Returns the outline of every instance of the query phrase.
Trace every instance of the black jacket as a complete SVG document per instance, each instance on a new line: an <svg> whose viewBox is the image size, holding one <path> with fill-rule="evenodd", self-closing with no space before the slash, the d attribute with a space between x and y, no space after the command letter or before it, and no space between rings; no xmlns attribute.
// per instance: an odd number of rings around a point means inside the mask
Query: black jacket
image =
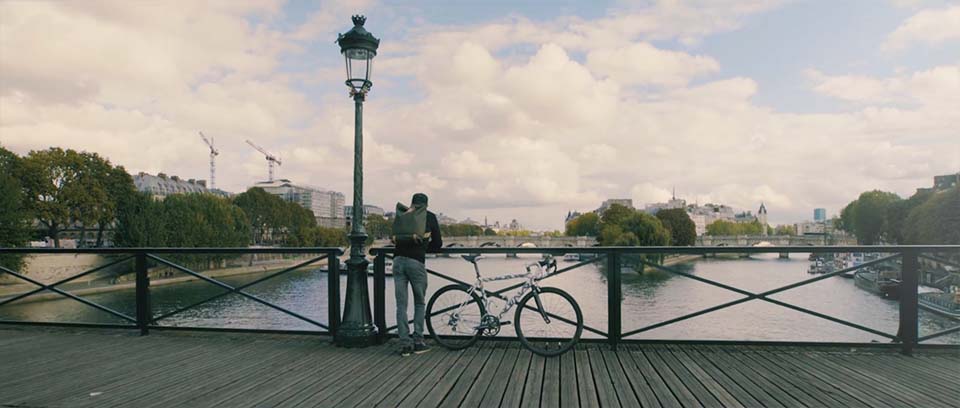
<svg viewBox="0 0 960 408"><path fill-rule="evenodd" d="M436 215L428 210L427 214L426 227L430 234L430 242L426 245L409 244L405 245L397 245L395 252L395 256L401 256L417 260L421 262L425 262L425 256L426 252L435 252L442 248L443 243L438 221Z"/></svg>

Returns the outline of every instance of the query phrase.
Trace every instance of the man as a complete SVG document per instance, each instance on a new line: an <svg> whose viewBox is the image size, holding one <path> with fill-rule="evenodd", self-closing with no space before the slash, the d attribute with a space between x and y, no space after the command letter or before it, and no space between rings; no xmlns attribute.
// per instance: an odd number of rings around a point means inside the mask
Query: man
<svg viewBox="0 0 960 408"><path fill-rule="evenodd" d="M426 230L429 234L429 239L419 243L407 241L397 242L393 264L393 269L397 316L398 331L401 347L400 354L405 357L412 353L419 354L429 351L429 347L425 344L423 336L425 317L425 294L427 287L427 275L425 265L425 254L428 250L433 252L442 248L442 239L438 221L434 213L427 211L426 224ZM408 292L407 288L408 282L412 290L414 299L414 332L411 339L409 332L407 313ZM428 203L428 197L422 193L413 194L410 207L419 208L426 208Z"/></svg>

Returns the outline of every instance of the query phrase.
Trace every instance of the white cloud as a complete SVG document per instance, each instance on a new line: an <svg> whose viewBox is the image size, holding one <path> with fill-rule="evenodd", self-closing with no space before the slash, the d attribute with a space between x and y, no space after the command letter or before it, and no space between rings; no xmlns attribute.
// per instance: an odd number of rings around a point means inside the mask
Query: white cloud
<svg viewBox="0 0 960 408"><path fill-rule="evenodd" d="M672 185L689 201L715 201L754 211L764 201L774 223L807 218L812 207L838 209L864 189L879 188L905 193L929 183L930 176L960 168L957 66L948 65L880 78L810 73L816 91L855 103L850 110L816 114L781 113L752 101L760 86L756 80L723 71L709 53L652 47L659 38L694 43L705 35L735 29L745 18L777 5L763 1L690 3L665 1L640 8L625 6L597 20L567 17L535 22L519 16L475 26L444 27L423 23L405 39L386 43L377 65L377 85L364 106L364 200L379 205L408 200L412 192L428 192L433 209L456 217L508 221L513 218L532 228L559 228L565 211L595 209L604 198L632 196L638 205L667 198ZM246 19L250 12L271 19L284 18L275 3L228 4L218 7L140 9L123 3L97 11L78 10L69 3L2 3L0 107L0 142L20 153L53 145L98 151L134 171L163 171L189 178L206 177L207 152L195 131L203 130L219 143L218 180L227 190L240 191L267 174L263 158L242 142L249 137L284 159L279 175L301 182L344 192L350 201L353 163L354 107L341 88L329 95L300 88L303 78L320 73L339 83L341 61L334 52L318 71L305 74L280 69L283 58L302 57L307 37L327 44L328 29L342 28L343 6L335 2L289 33ZM412 90L417 96L379 91L392 81ZM39 29L35 21L56 22L58 30Z"/></svg>
<svg viewBox="0 0 960 408"><path fill-rule="evenodd" d="M714 59L704 56L695 56L681 52L658 49L647 43L638 43L627 46L613 49L601 49L587 53L587 66L593 71L607 76L624 85L645 84L663 86L680 86L685 85L693 78L719 70L719 65Z"/></svg>
<svg viewBox="0 0 960 408"><path fill-rule="evenodd" d="M918 44L933 46L949 41L960 40L960 4L939 9L927 9L919 11L908 19L889 35L881 47L887 51L898 51L913 45Z"/></svg>

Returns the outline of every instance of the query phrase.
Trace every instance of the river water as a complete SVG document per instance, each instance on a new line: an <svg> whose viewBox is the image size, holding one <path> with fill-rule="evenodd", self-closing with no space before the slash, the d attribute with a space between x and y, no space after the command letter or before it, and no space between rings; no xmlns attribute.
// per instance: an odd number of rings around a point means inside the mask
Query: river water
<svg viewBox="0 0 960 408"><path fill-rule="evenodd" d="M638 339L759 340L886 342L885 338L763 301L755 300L631 336ZM743 297L739 294L684 277L662 272L639 273L625 270L623 277L622 332L629 331ZM833 277L774 295L775 299L891 334L897 333L899 302L885 299L856 287L851 279ZM809 264L805 256L794 254L792 259L779 259L774 253L745 259L702 258L674 266L679 270L752 292L760 292L810 278L806 271ZM158 322L163 325L181 326L313 330L315 326L238 295L228 295ZM327 322L327 276L320 269L291 273L255 285L246 291L263 299L320 322ZM607 331L607 280L605 271L593 263L544 280L542 285L558 287L570 293L582 307L586 326ZM0 319L67 322L124 323L119 319L73 300L66 299L0 306ZM157 316L220 293L224 290L204 281L152 287L152 306ZM524 265L539 259L532 254L510 259L498 254L479 260L483 276L521 273ZM470 264L458 257L427 259L428 268L465 281L472 281L473 270ZM134 317L134 294L131 290L89 295L84 298ZM921 310L920 336L949 328L960 323ZM392 326L395 322L392 278L387 277L387 323ZM432 275L429 281L428 295L449 282ZM251 275L222 279L227 283L238 285L260 277ZM937 343L960 343L960 334L956 333L930 341ZM488 283L485 288L496 290L519 280ZM513 336L513 329L506 326L500 335ZM585 330L584 337L599 337ZM573 263L560 261L561 268ZM345 289L346 281L343 277L340 288Z"/></svg>

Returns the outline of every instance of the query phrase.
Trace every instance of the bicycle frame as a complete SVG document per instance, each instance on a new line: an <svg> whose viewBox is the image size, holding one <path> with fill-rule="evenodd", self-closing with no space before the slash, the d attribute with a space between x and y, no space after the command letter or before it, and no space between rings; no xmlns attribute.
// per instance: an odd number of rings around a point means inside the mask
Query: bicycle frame
<svg viewBox="0 0 960 408"><path fill-rule="evenodd" d="M472 295L477 292L481 299L485 311L489 310L490 302L483 287L483 282L489 282L513 279L526 278L527 280L512 298L507 299L506 306L502 308L497 316L497 320L500 321L504 315L512 309L529 290L533 290L535 299L540 313L544 317L545 322L549 323L549 317L544 313L539 296L539 286L538 281L547 275L545 268L538 261L531 264L525 265L526 273L520 274L509 274L485 278L481 277L479 268L475 259L473 263L476 276L476 282L467 291L468 295ZM469 302L466 301L457 308L459 310ZM483 317L493 315L487 311Z"/></svg>

